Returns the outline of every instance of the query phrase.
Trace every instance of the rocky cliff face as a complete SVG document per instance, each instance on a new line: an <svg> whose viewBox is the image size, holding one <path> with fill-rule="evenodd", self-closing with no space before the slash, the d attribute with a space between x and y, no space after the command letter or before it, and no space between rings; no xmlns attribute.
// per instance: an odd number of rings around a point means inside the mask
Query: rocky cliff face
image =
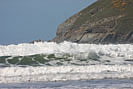
<svg viewBox="0 0 133 89"><path fill-rule="evenodd" d="M113 6L113 1L116 1L114 0L98 0L97 2L86 8L68 19L63 23L59 25L56 35L56 37L52 40L56 42L68 41L80 43L133 43L133 0L125 0L125 1L122 7L118 8L120 7L117 8L117 6ZM122 1L124 0L120 0ZM119 6L119 3L118 4Z"/></svg>

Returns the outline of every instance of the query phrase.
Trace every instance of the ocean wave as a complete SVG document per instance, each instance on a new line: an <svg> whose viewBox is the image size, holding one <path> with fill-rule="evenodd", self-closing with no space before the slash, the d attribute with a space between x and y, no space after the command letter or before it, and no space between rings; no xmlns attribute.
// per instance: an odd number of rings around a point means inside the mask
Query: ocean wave
<svg viewBox="0 0 133 89"><path fill-rule="evenodd" d="M52 54L59 53L63 54L64 52L64 54L68 53L70 54L87 53L94 52L100 55L105 55L113 57L120 57L129 58L133 58L133 45L131 44L104 44L106 45L98 44L80 44L68 42L59 43L58 45L58 43L50 42L40 42L32 44L26 43L15 45L11 45L3 46L5 45L0 45L0 56L23 56L39 54Z"/></svg>
<svg viewBox="0 0 133 89"><path fill-rule="evenodd" d="M82 80L99 79L108 79L125 78L133 78L133 66L131 65L91 65L87 66L56 66L48 67L50 66L44 67L12 67L0 68L0 83L16 83L29 82L46 81L59 81L76 80Z"/></svg>
<svg viewBox="0 0 133 89"><path fill-rule="evenodd" d="M99 44L80 44L68 42L59 43L49 42L39 42L41 43L37 43L31 44L26 43L15 45L11 45L5 46L1 45L0 48L0 83L15 83L26 82L47 81L57 81L76 80L80 80L99 79L103 79L110 78L114 79L119 78L133 78L133 45L131 44L103 44L105 45Z"/></svg>

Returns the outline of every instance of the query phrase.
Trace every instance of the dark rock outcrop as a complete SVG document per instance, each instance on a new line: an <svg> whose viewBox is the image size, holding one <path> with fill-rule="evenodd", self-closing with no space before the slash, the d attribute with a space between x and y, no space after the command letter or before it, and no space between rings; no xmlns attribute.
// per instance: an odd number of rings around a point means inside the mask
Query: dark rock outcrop
<svg viewBox="0 0 133 89"><path fill-rule="evenodd" d="M132 13L133 7L133 0L126 0L126 4L122 9L113 7L112 0L98 0L98 1L91 5L86 8L68 19L63 23L59 25L56 35L56 36L52 41L58 42L67 41L75 42L80 43L133 43L133 11Z"/></svg>
<svg viewBox="0 0 133 89"><path fill-rule="evenodd" d="M34 40L29 43L33 43L32 44L39 42L45 42L43 40L37 39L39 40Z"/></svg>

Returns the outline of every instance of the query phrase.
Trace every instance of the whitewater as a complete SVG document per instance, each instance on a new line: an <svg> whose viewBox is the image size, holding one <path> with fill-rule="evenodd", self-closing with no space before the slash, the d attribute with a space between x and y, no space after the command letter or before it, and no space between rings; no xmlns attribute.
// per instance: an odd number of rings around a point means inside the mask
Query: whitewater
<svg viewBox="0 0 133 89"><path fill-rule="evenodd" d="M10 45L4 46L6 45L0 45L0 65L9 65L7 66L1 66L0 69L0 83L25 83L29 82L56 81L80 80L103 79L132 79L133 77L133 45L131 44L80 44L68 42L59 43L49 42L38 42L33 44L29 43L24 43L16 45ZM40 59L38 61L37 58L44 58L45 62L44 64L40 62ZM31 65L32 61L36 62L40 65L39 66L35 65L33 66ZM26 60L32 60L27 62L31 62L29 66L29 64L24 65L24 64ZM51 65L46 65L48 63ZM41 54L42 55L37 55L37 54ZM31 56L31 55L35 55L36 56ZM24 58L27 57L27 59ZM18 62L15 61L18 60ZM20 62L21 66L19 64Z"/></svg>
<svg viewBox="0 0 133 89"><path fill-rule="evenodd" d="M133 66L129 65L92 65L88 66L67 66L49 67L28 67L24 68L20 67L14 67L0 68L0 83L19 83L28 82L45 81L60 81L77 80L83 80L100 79L124 79L124 78L128 79L133 78Z"/></svg>
<svg viewBox="0 0 133 89"><path fill-rule="evenodd" d="M24 56L38 54L54 54L58 53L65 54L65 53L74 54L82 53L84 54L88 53L93 52L97 54L101 54L106 56L115 57L121 57L129 59L132 59L133 57L133 45L131 44L107 44L103 45L99 44L79 44L75 43L67 42L60 43L58 44L54 42L39 42L32 44L26 43L15 45L10 45L6 46L0 45L0 56Z"/></svg>

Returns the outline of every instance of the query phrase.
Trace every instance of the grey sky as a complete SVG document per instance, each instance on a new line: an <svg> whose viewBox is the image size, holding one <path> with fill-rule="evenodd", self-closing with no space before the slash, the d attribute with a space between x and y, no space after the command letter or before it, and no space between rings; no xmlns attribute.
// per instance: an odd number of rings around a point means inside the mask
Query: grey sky
<svg viewBox="0 0 133 89"><path fill-rule="evenodd" d="M15 43L29 42L33 40L39 39L39 38L43 40L48 40L52 39L55 35L57 27L60 24L65 20L71 16L87 6L91 3L97 0L0 0L0 44L8 44Z"/></svg>

